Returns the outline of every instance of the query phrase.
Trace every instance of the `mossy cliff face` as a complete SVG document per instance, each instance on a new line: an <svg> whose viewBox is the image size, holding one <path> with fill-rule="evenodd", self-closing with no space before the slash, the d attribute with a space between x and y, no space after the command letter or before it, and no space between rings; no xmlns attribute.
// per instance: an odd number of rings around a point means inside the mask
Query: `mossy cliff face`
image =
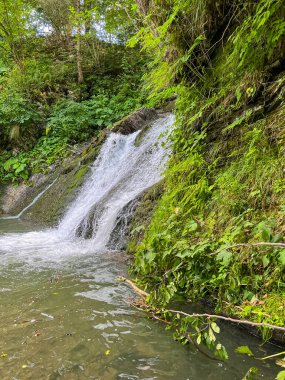
<svg viewBox="0 0 285 380"><path fill-rule="evenodd" d="M284 226L285 183L284 134L285 111L284 104L285 79L284 32L284 2L264 0L247 6L246 2L208 1L186 1L182 3L169 1L165 7L156 3L156 10L146 7L142 7L147 14L145 23L153 22L151 27L145 28L137 37L149 51L155 50L157 55L147 82L153 89L152 100L163 100L172 91L178 95L176 103L176 127L172 134L173 152L166 171L165 190L158 203L143 241L137 249L133 271L151 291L150 303L164 307L179 294L193 302L205 297L211 299L217 311L256 321L284 326L285 253Z"/></svg>
<svg viewBox="0 0 285 380"><path fill-rule="evenodd" d="M90 142L82 145L78 147L76 153L66 159L55 167L51 168L49 173L45 174L36 174L31 177L28 182L22 183L17 186L11 185L1 186L0 191L1 208L0 214L17 215L26 207L43 191L51 184L52 184L37 201L37 202L22 215L21 219L47 225L52 225L56 224L64 212L67 206L76 196L79 191L81 186L93 163L100 151L101 146L110 132L110 130L104 130ZM126 134L144 128L152 120L157 116L155 110L151 109L143 108L126 117L120 122L116 123L112 131L116 131Z"/></svg>
<svg viewBox="0 0 285 380"><path fill-rule="evenodd" d="M135 252L138 246L142 241L144 237L145 232L148 228L151 222L152 217L157 204L163 193L164 189L164 182L162 179L161 181L145 191L137 200L135 208L130 220L128 228L127 245L127 251L131 253Z"/></svg>

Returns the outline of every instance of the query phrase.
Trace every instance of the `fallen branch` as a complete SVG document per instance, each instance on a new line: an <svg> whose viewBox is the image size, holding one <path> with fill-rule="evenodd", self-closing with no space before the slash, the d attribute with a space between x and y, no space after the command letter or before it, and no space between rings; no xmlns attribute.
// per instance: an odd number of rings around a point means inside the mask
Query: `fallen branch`
<svg viewBox="0 0 285 380"><path fill-rule="evenodd" d="M284 332L285 332L285 327L277 326L272 324L266 323L256 322L252 322L248 320L235 319L230 317L227 317L219 315L215 315L204 313L200 313L202 314L197 313L189 314L182 311L177 310L167 309L165 311L181 315L181 316L197 318L202 317L210 319L214 318L227 321L238 324L249 325L255 327L266 327L274 330L278 330ZM132 281L127 279L123 277L119 277L118 279L127 283L145 300L145 299L149 294L137 287ZM150 305L149 307L144 301L143 305L145 309L149 308L151 309ZM139 305L139 307L142 306L142 305ZM275 243L270 243L273 244Z"/></svg>
<svg viewBox="0 0 285 380"><path fill-rule="evenodd" d="M280 356L285 354L285 351L284 351L282 352L281 352L268 356L261 358L257 358L255 359L261 360L265 360L270 359L275 357Z"/></svg>
<svg viewBox="0 0 285 380"><path fill-rule="evenodd" d="M147 297L149 294L146 292L137 287L132 281L124 277L119 277L118 280L121 281L128 283L135 291L137 293L143 298Z"/></svg>
<svg viewBox="0 0 285 380"><path fill-rule="evenodd" d="M285 243L276 243L264 242L260 242L258 243L242 243L233 245L228 247L224 247L221 249L217 251L210 254L210 255L214 255L217 254L223 250L227 250L239 247L253 247L266 246L280 248L285 248Z"/></svg>
<svg viewBox="0 0 285 380"><path fill-rule="evenodd" d="M188 317L203 317L211 319L212 318L223 320L239 324L250 325L256 327L267 327L272 329L281 331L285 332L285 327L278 326L266 323L250 322L252 321L236 319L219 315L213 315L205 313L200 314L196 313L190 314L180 311L172 310L167 310L167 311Z"/></svg>

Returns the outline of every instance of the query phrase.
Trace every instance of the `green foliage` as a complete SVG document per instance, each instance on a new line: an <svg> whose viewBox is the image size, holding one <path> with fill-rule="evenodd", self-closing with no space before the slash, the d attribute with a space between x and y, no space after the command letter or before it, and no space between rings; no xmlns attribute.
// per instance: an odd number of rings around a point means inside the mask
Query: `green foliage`
<svg viewBox="0 0 285 380"><path fill-rule="evenodd" d="M107 95L100 95L94 96L89 100L83 101L79 103L72 100L61 101L54 106L50 117L47 124L47 133L56 136L67 139L68 142L75 142L87 140L97 130L101 128L110 126L115 121L121 118L134 109L137 104L134 99L122 98L121 94L110 98Z"/></svg>
<svg viewBox="0 0 285 380"><path fill-rule="evenodd" d="M194 302L205 296L215 297L218 309L224 308L224 302L238 305L247 300L252 302L268 292L281 291L284 285L282 281L282 264L283 250L269 246L241 248L235 244L250 241L278 242L284 239L278 232L280 222L274 218L262 220L262 213L274 206L281 195L272 189L272 184L284 175L279 164L278 150L269 147L264 136L264 124L257 123L250 132L242 136L244 152L235 160L229 160L228 164L221 169L217 169L216 161L211 165L207 165L202 155L205 138L200 135L189 140L189 145L182 137L177 138L178 130L174 133L175 143L183 146L171 159L166 179L167 189L159 204L150 227L146 234L146 239L138 249L134 269L136 273L144 276L149 285L156 285L149 300L154 304L167 305L176 294L182 293ZM277 316L269 321L282 325L284 318L277 310ZM267 320L265 309L261 315L259 321Z"/></svg>
<svg viewBox="0 0 285 380"><path fill-rule="evenodd" d="M40 120L39 115L29 102L19 93L12 93L2 92L0 99L0 122L2 126L24 125L28 125L36 122Z"/></svg>
<svg viewBox="0 0 285 380"><path fill-rule="evenodd" d="M25 99L23 95L17 92L3 91L0 94L0 136L2 141L0 143L0 148L6 145L8 145L9 141L14 140L16 141L20 139L22 133L23 134L32 127L41 122L41 115L33 105L32 103Z"/></svg>
<svg viewBox="0 0 285 380"><path fill-rule="evenodd" d="M231 37L230 39L233 43L234 48L229 57L229 65L238 63L238 69L245 67L252 69L257 68L262 68L272 56L275 49L278 45L282 37L285 33L285 23L282 17L282 10L283 2L279 0L263 0L258 2L256 8L252 14L249 14L242 24Z"/></svg>
<svg viewBox="0 0 285 380"><path fill-rule="evenodd" d="M284 380L285 378L285 370L280 372L279 372L276 378L276 380Z"/></svg>
<svg viewBox="0 0 285 380"><path fill-rule="evenodd" d="M128 15L134 14L136 10L131 1L125 1L115 6L108 1L96 2L88 0L81 4L80 9L71 8L75 3L69 0L60 2L53 0L15 1L6 0L0 7L0 49L1 53L0 70L0 181L15 182L26 180L35 172L45 172L51 166L68 155L72 150L69 145L87 141L101 130L140 106L143 96L140 92L140 81L145 69L146 56L137 49L130 50L121 43L134 30ZM81 62L84 75L84 83L78 85L78 39L81 43ZM96 30L94 21L105 21L107 30Z"/></svg>
<svg viewBox="0 0 285 380"><path fill-rule="evenodd" d="M0 176L2 182L14 182L18 183L22 180L28 180L31 174L41 172L48 172L51 165L55 164L59 160L64 158L70 153L70 146L68 146L66 137L63 139L59 137L42 137L30 151L20 153L15 156L11 157L11 153L7 152L1 155L0 158L1 165Z"/></svg>
<svg viewBox="0 0 285 380"><path fill-rule="evenodd" d="M62 157L62 147L87 140L101 128L108 126L140 105L142 97L139 93L141 78L144 72L146 57L137 49L131 51L121 43L134 32L130 16L136 14L136 8L131 1L123 1L115 5L107 0L96 2L89 0L80 3L79 9L75 8L75 1L65 0L59 2L54 0L16 1L6 0L0 4L0 49L1 53L0 70L0 157L1 165L0 180L13 181L24 179L35 171L42 170ZM78 83L78 66L79 62L84 76L84 83ZM38 164L31 163L35 151L40 155L35 160ZM98 29L93 26L99 22L107 27ZM11 159L14 165L3 166L6 160ZM78 41L81 45L78 52ZM47 164L42 164L45 159Z"/></svg>
<svg viewBox="0 0 285 380"><path fill-rule="evenodd" d="M249 356L254 356L253 352L251 350L248 346L239 346L241 347L237 347L235 350L235 352L242 354L245 354Z"/></svg>
<svg viewBox="0 0 285 380"><path fill-rule="evenodd" d="M4 170L9 174L6 174L5 179L10 180L11 178L12 182L19 177L25 180L27 180L29 175L27 168L27 158L21 158L23 157L19 158L12 158L6 161L4 165Z"/></svg>
<svg viewBox="0 0 285 380"><path fill-rule="evenodd" d="M145 240L137 247L133 272L150 291L149 304L165 307L180 295L193 302L209 297L216 306L216 310L282 326L285 321L281 306L272 312L269 299L277 306L284 291L284 256L282 247L268 245L256 246L249 244L259 242L283 242L283 220L282 212L285 195L284 181L283 126L285 116L283 107L265 117L266 109L260 105L276 96L274 91L261 94L270 73L270 65L283 56L282 47L282 37L284 33L284 5L282 1L261 0L252 4L238 1L226 3L222 2L183 1L179 2L174 0L165 4L155 3L155 7L144 8L145 25L130 42L142 42L144 50L155 51L154 58L150 64L151 71L146 78L146 87L151 90L150 100L154 105L174 93L178 95L176 106L176 126L170 138L173 146L173 152L166 171L166 189L156 209L151 223L145 234ZM268 329L263 329L264 338L269 338Z"/></svg>
<svg viewBox="0 0 285 380"><path fill-rule="evenodd" d="M67 100L56 104L48 121L47 128L47 134L51 133L56 136L63 138L67 138L71 142L82 141L86 140L94 133L94 129L98 126L102 126L105 120L101 119L94 119L94 114L86 102L79 103L72 100ZM108 107L105 111L109 112ZM92 132L92 127L94 128Z"/></svg>
<svg viewBox="0 0 285 380"><path fill-rule="evenodd" d="M110 98L103 94L95 96L88 100L77 102L73 100L64 100L57 103L52 109L51 115L47 123L46 132L46 136L41 137L30 151L20 153L15 156L11 156L8 152L0 157L3 164L0 174L0 178L4 181L8 181L17 182L21 180L27 180L32 173L41 172L46 172L50 166L68 155L70 151L70 144L86 141L101 129L110 126L112 122L118 120L130 112L139 105L135 98L124 96L120 93ZM8 113L12 110L7 107L7 103L4 104L7 111L7 125L12 125L9 115L19 122L23 119L23 125L30 125L32 117L38 116L35 112L26 110L25 113L19 111L19 119L16 113ZM17 98L13 99L15 105Z"/></svg>
<svg viewBox="0 0 285 380"><path fill-rule="evenodd" d="M220 333L220 329L216 322L199 317L191 316L182 317L178 314L174 316L170 328L175 329L174 338L179 341L184 345L194 341L197 346L203 344L210 350L218 357L222 360L228 360L228 354L225 347L217 341L217 337L216 335Z"/></svg>

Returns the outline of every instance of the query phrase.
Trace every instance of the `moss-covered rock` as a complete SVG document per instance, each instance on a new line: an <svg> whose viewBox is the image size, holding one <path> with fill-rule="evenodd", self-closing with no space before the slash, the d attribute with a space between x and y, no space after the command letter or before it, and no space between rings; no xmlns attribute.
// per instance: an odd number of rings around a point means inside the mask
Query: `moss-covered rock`
<svg viewBox="0 0 285 380"><path fill-rule="evenodd" d="M89 164L82 165L78 164L74 169L68 172L62 173L59 174L55 182L35 204L23 215L22 219L35 221L47 225L53 225L61 218L67 205L73 200L84 180L85 176L89 170Z"/></svg>
<svg viewBox="0 0 285 380"><path fill-rule="evenodd" d="M145 191L137 200L132 217L131 218L129 224L127 240L127 251L131 253L135 252L137 247L142 241L144 237L145 232L150 224L153 213L159 200L163 193L164 189L164 184L163 180L161 181Z"/></svg>
<svg viewBox="0 0 285 380"><path fill-rule="evenodd" d="M127 116L113 125L112 132L118 132L125 135L125 134L129 134L139 130L145 127L148 123L156 118L157 118L157 113L155 109L151 108L142 108Z"/></svg>

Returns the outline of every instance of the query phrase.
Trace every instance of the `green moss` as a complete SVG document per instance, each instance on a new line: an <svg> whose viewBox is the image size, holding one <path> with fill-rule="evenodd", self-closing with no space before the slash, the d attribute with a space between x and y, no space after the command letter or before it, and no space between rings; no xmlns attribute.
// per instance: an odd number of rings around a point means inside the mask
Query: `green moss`
<svg viewBox="0 0 285 380"><path fill-rule="evenodd" d="M139 147L141 143L144 136L145 136L151 125L149 124L145 126L139 133L136 138L134 143L136 147Z"/></svg>
<svg viewBox="0 0 285 380"><path fill-rule="evenodd" d="M58 222L58 221L63 214L67 206L74 198L83 181L85 176L89 169L88 165L80 167L78 167L66 173L61 173L54 184L35 204L23 217L27 219L42 223L48 225L52 225Z"/></svg>
<svg viewBox="0 0 285 380"><path fill-rule="evenodd" d="M69 187L70 191L71 189L75 189L79 187L82 183L86 174L87 174L90 169L88 165L83 165L85 166L82 166L76 171L74 175L73 180L70 185Z"/></svg>
<svg viewBox="0 0 285 380"><path fill-rule="evenodd" d="M163 180L147 190L145 192L138 201L138 203L131 220L129 229L130 233L128 237L128 242L127 251L132 253L136 251L138 245L140 244L144 237L145 232L149 226L152 217L157 204L163 192L164 186Z"/></svg>
<svg viewBox="0 0 285 380"><path fill-rule="evenodd" d="M100 146L95 145L93 148L89 147L88 152L81 157L76 157L68 162L62 169L53 175L54 178L58 177L54 184L35 204L24 216L24 218L45 224L50 225L56 224L63 214L68 204L71 203L78 192L90 168L90 166L99 152Z"/></svg>

